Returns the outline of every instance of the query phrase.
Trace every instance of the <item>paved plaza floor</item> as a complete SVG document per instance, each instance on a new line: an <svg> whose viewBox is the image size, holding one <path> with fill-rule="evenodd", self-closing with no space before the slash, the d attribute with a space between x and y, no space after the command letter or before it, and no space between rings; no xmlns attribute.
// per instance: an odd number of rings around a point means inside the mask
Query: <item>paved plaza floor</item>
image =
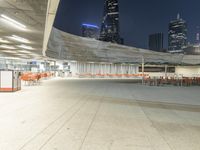
<svg viewBox="0 0 200 150"><path fill-rule="evenodd" d="M166 86L160 87L146 86L136 83L132 80L103 80L69 79L55 79L42 81L40 85L30 86L23 86L21 91L14 93L0 93L0 150L200 150L200 87L195 86L191 87L186 87Z"/></svg>

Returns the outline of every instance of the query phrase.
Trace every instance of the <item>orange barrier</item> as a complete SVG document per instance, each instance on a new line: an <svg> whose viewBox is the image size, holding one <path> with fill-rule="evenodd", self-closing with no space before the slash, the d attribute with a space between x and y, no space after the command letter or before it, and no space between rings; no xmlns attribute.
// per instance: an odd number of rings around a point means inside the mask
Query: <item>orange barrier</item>
<svg viewBox="0 0 200 150"><path fill-rule="evenodd" d="M37 73L25 72L27 73L23 73L21 76L21 80L25 82L25 84L28 83L30 85L36 83L40 82L38 81L41 80L43 78L44 79L48 78L54 75L51 73L46 72L42 73Z"/></svg>

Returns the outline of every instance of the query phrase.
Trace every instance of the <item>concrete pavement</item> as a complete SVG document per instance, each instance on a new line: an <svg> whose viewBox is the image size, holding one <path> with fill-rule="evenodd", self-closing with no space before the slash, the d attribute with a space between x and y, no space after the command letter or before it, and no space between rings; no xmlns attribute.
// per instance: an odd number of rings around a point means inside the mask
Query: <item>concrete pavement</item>
<svg viewBox="0 0 200 150"><path fill-rule="evenodd" d="M22 91L14 93L0 93L0 150L95 150L173 150L200 150L200 92L200 87L151 87L133 83L135 81L129 80L76 80L54 79L46 81L37 86L25 86Z"/></svg>

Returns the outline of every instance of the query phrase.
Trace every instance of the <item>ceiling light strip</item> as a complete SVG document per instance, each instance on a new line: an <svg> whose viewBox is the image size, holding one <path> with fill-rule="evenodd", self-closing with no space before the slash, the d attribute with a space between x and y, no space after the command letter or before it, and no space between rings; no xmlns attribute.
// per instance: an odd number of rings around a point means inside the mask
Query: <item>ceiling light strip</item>
<svg viewBox="0 0 200 150"><path fill-rule="evenodd" d="M25 45L21 44L23 45L18 45L19 49L20 48L31 50L33 49L33 47Z"/></svg>
<svg viewBox="0 0 200 150"><path fill-rule="evenodd" d="M16 41L24 43L29 43L31 42L27 39L14 35L13 35L8 38L10 38Z"/></svg>
<svg viewBox="0 0 200 150"><path fill-rule="evenodd" d="M16 49L16 48L12 46L6 45L2 44L4 45L0 45L0 48L11 49Z"/></svg>
<svg viewBox="0 0 200 150"><path fill-rule="evenodd" d="M7 16L3 14L1 14L1 17L14 24L17 26L25 29L27 27L25 25Z"/></svg>

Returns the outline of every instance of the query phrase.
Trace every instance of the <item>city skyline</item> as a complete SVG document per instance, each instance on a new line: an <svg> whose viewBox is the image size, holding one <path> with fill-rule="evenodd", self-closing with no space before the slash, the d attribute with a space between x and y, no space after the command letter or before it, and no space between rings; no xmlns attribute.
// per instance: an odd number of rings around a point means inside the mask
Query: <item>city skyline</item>
<svg viewBox="0 0 200 150"><path fill-rule="evenodd" d="M200 3L199 1L195 0L192 3L185 0L171 0L162 2L155 0L150 2L147 0L143 0L137 3L130 0L125 1L119 0L120 14L120 25L121 37L123 37L125 41L125 45L143 48L148 48L148 35L159 32L163 32L165 41L164 42L164 48L167 48L168 23L176 18L177 13L180 13L183 19L187 21L188 27L188 41L191 43L195 43L197 29L195 28L200 25L200 19L198 19L200 11L198 7ZM87 0L83 1L77 0L61 0L59 8L55 22L54 26L67 32L78 35L81 35L81 24L84 22L88 22L96 25L100 27L101 26L103 10L104 0ZM189 11L194 10L196 11Z"/></svg>

